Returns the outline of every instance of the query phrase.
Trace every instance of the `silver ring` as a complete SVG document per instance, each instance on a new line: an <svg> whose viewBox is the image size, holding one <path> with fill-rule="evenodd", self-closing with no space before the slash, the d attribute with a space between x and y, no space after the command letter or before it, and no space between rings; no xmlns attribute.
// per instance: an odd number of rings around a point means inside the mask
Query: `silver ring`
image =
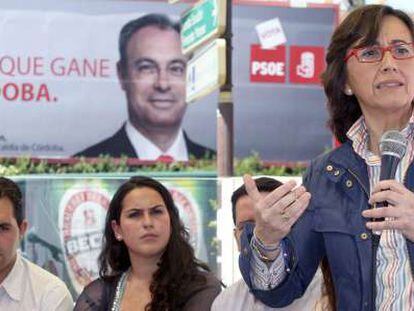
<svg viewBox="0 0 414 311"><path fill-rule="evenodd" d="M282 211L281 216L282 220L287 222L288 220L289 222L290 216L287 214L289 213L283 212Z"/></svg>

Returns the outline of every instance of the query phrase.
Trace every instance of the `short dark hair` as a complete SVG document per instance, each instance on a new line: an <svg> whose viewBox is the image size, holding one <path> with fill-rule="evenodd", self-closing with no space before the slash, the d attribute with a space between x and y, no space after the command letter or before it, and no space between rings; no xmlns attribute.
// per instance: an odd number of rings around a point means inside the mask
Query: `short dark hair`
<svg viewBox="0 0 414 311"><path fill-rule="evenodd" d="M254 180L256 184L257 188L259 192L270 192L282 185L283 184L279 181L273 178L265 177L261 177ZM236 204L239 199L243 196L247 195L247 192L244 184L241 186L233 192L231 199L232 205L232 213L234 225L236 225Z"/></svg>
<svg viewBox="0 0 414 311"><path fill-rule="evenodd" d="M127 64L127 45L134 33L138 32L142 28L150 26L158 27L159 29L166 30L170 29L175 31L180 34L180 24L171 20L166 14L148 14L136 19L130 21L121 28L119 39L119 54L120 52L119 68L123 74L126 72Z"/></svg>
<svg viewBox="0 0 414 311"><path fill-rule="evenodd" d="M20 226L24 218L24 215L22 199L22 193L16 183L10 179L4 177L0 177L0 198L8 198L12 203L14 216L18 225Z"/></svg>
<svg viewBox="0 0 414 311"><path fill-rule="evenodd" d="M406 25L410 32L414 41L414 26L410 17L404 12L385 5L368 5L359 7L350 13L341 23L334 32L326 56L326 62L327 66L325 71L322 75L322 80L328 101L327 105L330 117L328 121L328 125L338 140L343 143L347 140L346 134L354 122L361 116L362 112L357 99L354 95L349 96L344 93L345 84L347 79L345 57L348 49L358 42L358 47L375 44L382 22L386 16L393 16L399 19Z"/></svg>

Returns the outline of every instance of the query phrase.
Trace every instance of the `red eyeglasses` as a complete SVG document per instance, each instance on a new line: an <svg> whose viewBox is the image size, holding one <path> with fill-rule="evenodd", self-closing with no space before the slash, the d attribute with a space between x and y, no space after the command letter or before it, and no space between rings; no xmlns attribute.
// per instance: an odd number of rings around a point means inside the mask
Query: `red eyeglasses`
<svg viewBox="0 0 414 311"><path fill-rule="evenodd" d="M414 57L414 47L413 43L400 43L387 46L379 46L377 45L365 47L351 49L344 59L345 63L354 55L360 63L373 63L382 61L383 58L386 51L389 51L394 59L401 60L412 58Z"/></svg>

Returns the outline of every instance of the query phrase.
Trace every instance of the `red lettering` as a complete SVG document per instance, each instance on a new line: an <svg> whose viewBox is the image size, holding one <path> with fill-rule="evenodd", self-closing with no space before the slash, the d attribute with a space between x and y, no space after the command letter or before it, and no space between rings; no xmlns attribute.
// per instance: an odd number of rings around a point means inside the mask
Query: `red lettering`
<svg viewBox="0 0 414 311"><path fill-rule="evenodd" d="M44 64L43 57L34 57L33 60L33 75L37 76L41 76L44 75Z"/></svg>
<svg viewBox="0 0 414 311"><path fill-rule="evenodd" d="M110 77L110 64L111 64L109 59L79 59L73 58L69 60L61 57L53 59L50 65L52 74L56 76L67 76L90 77Z"/></svg>
<svg viewBox="0 0 414 311"><path fill-rule="evenodd" d="M64 76L65 74L65 68L64 66L60 64L64 59L65 58L59 57L54 59L53 59L51 63L51 71L53 75L58 76Z"/></svg>
<svg viewBox="0 0 414 311"><path fill-rule="evenodd" d="M0 72L5 75L10 76L14 76L15 66L15 64L12 57L8 56L5 56L0 58Z"/></svg>
<svg viewBox="0 0 414 311"><path fill-rule="evenodd" d="M31 70L31 58L27 58L26 61L24 61L19 57L17 57L17 74L20 75L24 76L30 74Z"/></svg>
<svg viewBox="0 0 414 311"><path fill-rule="evenodd" d="M32 101L34 97L33 90L33 85L28 83L23 83L22 86L22 92L21 97L22 101Z"/></svg>
<svg viewBox="0 0 414 311"><path fill-rule="evenodd" d="M20 100L23 102L38 102L40 101L45 102L56 101L56 99L52 99L48 88L46 84L40 84L40 86L34 85L31 83L24 83L20 84L12 83L7 83L1 88L0 86L0 97L2 97L8 101L15 101Z"/></svg>
<svg viewBox="0 0 414 311"><path fill-rule="evenodd" d="M101 59L100 62L100 76L103 77L107 78L110 77L110 71L109 73L110 67L110 63L109 59Z"/></svg>
<svg viewBox="0 0 414 311"><path fill-rule="evenodd" d="M88 75L87 73L89 72L91 76L95 77L97 74L97 60L93 60L93 64L92 64L86 59L84 59L83 62L83 76L87 76Z"/></svg>
<svg viewBox="0 0 414 311"><path fill-rule="evenodd" d="M4 85L2 94L4 98L10 101L13 101L17 99L19 95L19 90L18 86L14 83L8 83Z"/></svg>
<svg viewBox="0 0 414 311"><path fill-rule="evenodd" d="M75 72L75 76L82 76L77 62L76 59L72 59L70 63L69 64L68 73L67 71L67 76L71 76L73 72Z"/></svg>
<svg viewBox="0 0 414 311"><path fill-rule="evenodd" d="M16 75L24 76L33 75L40 76L44 74L43 69L44 68L43 57L18 57L4 56L0 58L0 73L4 75L11 76L18 76Z"/></svg>
<svg viewBox="0 0 414 311"><path fill-rule="evenodd" d="M36 98L36 101L39 101L43 99L48 102L50 101L50 95L46 84L41 84L39 88L38 94Z"/></svg>

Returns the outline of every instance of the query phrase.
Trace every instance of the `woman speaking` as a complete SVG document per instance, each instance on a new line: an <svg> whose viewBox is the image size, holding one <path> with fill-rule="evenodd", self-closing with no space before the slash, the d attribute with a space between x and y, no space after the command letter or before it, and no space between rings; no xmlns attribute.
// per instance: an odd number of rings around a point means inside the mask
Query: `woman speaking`
<svg viewBox="0 0 414 311"><path fill-rule="evenodd" d="M294 182L287 183L264 198L258 192L249 175L244 178L250 196L255 202L256 228L245 232L240 266L244 278L257 297L270 306L277 307L287 305L302 295L310 282L322 258L326 258L331 272L338 310L414 310L414 284L413 280L414 256L414 187L413 145L414 129L413 105L414 91L414 27L411 18L403 12L384 5L362 6L350 13L334 32L326 56L327 67L323 79L330 117L329 124L341 146L313 160L304 178L303 186L295 188ZM400 161L396 167L395 178L381 179L381 162L380 141L385 133L392 133L386 140L402 145L406 152L399 155ZM266 263L266 269L259 270L257 262Z"/></svg>

